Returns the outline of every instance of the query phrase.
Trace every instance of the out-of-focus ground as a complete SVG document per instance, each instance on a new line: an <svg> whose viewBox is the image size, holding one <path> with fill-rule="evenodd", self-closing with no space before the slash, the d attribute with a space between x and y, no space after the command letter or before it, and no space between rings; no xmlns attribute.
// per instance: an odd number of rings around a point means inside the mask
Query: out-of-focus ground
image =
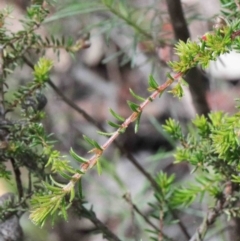
<svg viewBox="0 0 240 241"><path fill-rule="evenodd" d="M174 57L170 54L172 49L162 48L152 52L145 51L146 42L139 42L135 52L125 47L133 44L132 33L129 29L117 27L111 31L107 41L99 26L90 30L90 36L91 47L78 53L73 59L63 50L59 63L53 53L48 50L47 55L56 62L51 78L63 93L107 129L111 130L105 120L113 120L109 112L109 107L126 118L131 112L125 101L133 99L129 93L129 88L133 89L135 93L147 97L148 76L152 73L159 83L163 83L169 68L161 63ZM133 202L146 214L150 209L147 203L154 202L153 194L146 179L115 147L111 147L106 153L103 162L103 173L100 177L94 169L85 175L83 180L85 197L93 207L99 218L124 240L132 239L131 208L121 197L127 192L131 194ZM186 88L184 98L180 101L169 94L165 93L145 110L142 117L139 132L135 134L132 126L118 139L128 151L132 153L146 170L154 175L162 169L170 174L174 172L178 180L184 182L190 182L188 174L191 168L184 164L173 165L172 146L162 133L160 126L168 117L172 117L186 124L190 118L194 117L195 113L190 94ZM47 117L44 123L49 133L54 133L54 138L58 141L55 147L67 156L71 146L78 154L85 155L87 148L82 139L83 134L103 143L107 138L97 135L97 129L62 101L50 87L45 90L48 101L46 109ZM234 98L238 97L240 92L239 85L240 76L239 55L235 53L228 56L222 56L220 60L211 64L205 75L209 82L209 88L207 92L207 100L212 110L221 110L231 113L235 111L235 105ZM45 229L41 230L30 224L26 215L21 219L27 240L70 241L87 240L98 241L102 240L101 235L89 235L87 231L92 229L92 224L85 220L80 220L72 214L68 222L61 221L52 229L50 225ZM213 21L212 17L219 13L219 4L217 0L203 1L183 0L183 5L190 24L191 39L195 40L211 29ZM42 34L48 34L78 37L84 27L102 20L105 16L95 13L88 15L76 15L50 22L40 30ZM188 232L192 235L202 218L201 210L207 210L206 201L199 206L189 208L188 213L180 213L181 220L187 225ZM15 18L11 27L15 32L22 26L17 22L25 10L25 1L11 1L15 10L12 14ZM25 81L31 77L31 70L27 67L18 70L9 80L13 88L19 81ZM165 6L161 1L147 0L135 0L130 2L135 6L143 8L155 4L155 8L164 12ZM182 235L177 224L164 227L164 231L177 240L186 240ZM145 225L142 219L137 216L136 224L138 233L138 240L148 240L148 236L144 233ZM164 24L156 30L163 31L170 31L167 36L172 36L168 15L163 13ZM0 193L4 193L6 189L13 188L12 185L0 183ZM74 3L74 1L62 1L57 2L61 5ZM151 11L145 16L147 22L152 16ZM126 57L135 61L123 64ZM122 50L123 54L113 58L116 52ZM1 0L0 9L4 4L11 2ZM163 36L164 32L159 32L152 35ZM215 228L221 228L222 223L217 223ZM217 236L210 240L219 240ZM72 165L77 165L72 159Z"/></svg>

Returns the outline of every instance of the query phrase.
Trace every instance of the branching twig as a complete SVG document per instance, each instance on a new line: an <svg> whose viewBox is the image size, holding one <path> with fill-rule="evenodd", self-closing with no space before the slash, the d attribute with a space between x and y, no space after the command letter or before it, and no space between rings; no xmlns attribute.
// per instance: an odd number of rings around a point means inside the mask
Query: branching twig
<svg viewBox="0 0 240 241"><path fill-rule="evenodd" d="M135 212L139 214L146 222L147 223L156 231L160 233L158 234L161 234L162 238L163 236L165 240L173 241L172 240L171 238L170 238L159 229L155 224L151 222L152 221L148 219L147 216L142 213L139 209L132 201L130 202L130 201L126 195L123 196L123 197L127 202L131 204L131 205Z"/></svg>
<svg viewBox="0 0 240 241"><path fill-rule="evenodd" d="M106 238L110 241L121 241L109 228L98 219L93 211L94 210L89 210L82 205L81 202L82 201L75 201L73 204L73 206L79 215L79 217L84 217L90 220L97 228L99 230L102 232L104 238Z"/></svg>
<svg viewBox="0 0 240 241"><path fill-rule="evenodd" d="M109 147L120 134L121 132L127 128L130 124L136 120L138 116L148 104L158 97L161 93L169 87L175 80L179 79L182 75L179 73L172 78L169 78L165 83L159 86L158 86L157 90L154 91L151 96L150 96L143 102L139 105L138 112L133 112L121 125L110 137L102 146L101 144L101 150L97 149L92 151L95 152L93 156L80 166L80 170L82 174L78 173L74 174L68 184L65 185L63 189L65 192L69 192L72 189L82 176L85 173L90 169L97 164L97 162L102 155L105 150Z"/></svg>
<svg viewBox="0 0 240 241"><path fill-rule="evenodd" d="M105 144L101 146L101 147L103 151L109 147L111 143L115 143L117 147L118 146L122 153L126 153L126 152L123 147L120 146L115 140L121 132L122 129L127 128L130 123L134 122L136 118L138 113L134 112L130 117L126 119L119 129L116 131L114 133L108 140ZM160 94L169 86L173 83L173 81L178 79L182 77L182 73L178 73L172 78L168 79L165 83L158 87L158 90L156 91L140 105L139 109L139 113L140 112L152 101ZM127 152L127 156L131 161L148 179L151 183L155 190L159 191L161 194L162 192L156 182L149 173L145 171L132 155L131 153ZM103 152L101 153L97 153L89 159L87 163L82 165L80 169L84 174L88 169L89 169L93 167L97 162L99 158L102 154ZM72 180L64 187L64 191L68 191L72 189L77 181L81 178L82 174L76 173L76 174L72 176ZM168 207L170 211L174 218L174 219L179 220L179 226L184 234L187 238L190 238L190 236L187 231L187 230L176 213ZM54 87L54 90L58 90L51 81L50 79L48 83L49 83L51 87ZM69 103L69 101L61 92L62 91L58 91L65 100L68 100L67 103ZM74 109L79 109L76 105L71 102L71 106L74 106ZM85 116L87 114L83 112ZM90 119L89 116L88 119Z"/></svg>
<svg viewBox="0 0 240 241"><path fill-rule="evenodd" d="M154 179L139 163L134 156L121 145L118 141L114 140L114 142L115 146L120 150L122 154L125 154L132 164L147 178L155 190L159 192L159 193L163 193ZM100 131L106 132L106 130L97 122L83 110L73 102L69 99L57 88L53 82L49 79L48 83L61 98L71 107L79 113L82 114L85 119L99 128ZM187 231L185 227L176 213L168 207L171 213L175 220L179 220L178 224L182 231L188 239L190 236ZM32 64L25 61L31 67Z"/></svg>
<svg viewBox="0 0 240 241"><path fill-rule="evenodd" d="M160 193L163 193L154 179L139 163L134 156L121 145L114 139L110 141L113 142L117 148L118 147L122 154L126 154L127 157L133 164L150 182L154 189ZM72 108L82 115L88 121L93 124L101 130L101 131L106 132L106 130L97 122L83 110L73 102L69 99L57 88L53 82L49 78L48 83L59 96ZM189 240L190 236L187 231L185 227L176 213L168 207L171 213L175 220L179 220L178 224L182 231ZM174 78L166 81L163 85L159 86L159 92L157 91L153 93L154 95L154 99L161 93L174 81ZM75 181L74 182L70 181L68 187L64 190L69 190L68 188L70 188L75 185L76 182L81 178L81 174L77 173L71 179ZM97 155L94 155L90 160L92 161L90 162L95 162L95 164L91 164L91 167L88 166L87 169L90 168L96 164L97 159ZM29 67L34 68L33 64L24 56L23 55L23 60L27 63ZM181 78L182 75L180 73L175 75L175 78ZM147 99L148 100L147 105L150 101L154 100L152 96ZM115 139L119 134L118 130L117 129ZM129 117L128 120L129 124L131 123ZM110 144L112 143L108 143L108 147Z"/></svg>
<svg viewBox="0 0 240 241"><path fill-rule="evenodd" d="M128 192L129 193L124 194L123 198L127 201L130 207L131 215L131 220L132 230L132 234L135 239L135 241L139 240L138 239L136 231L135 219L135 215L134 211L135 211L131 196L132 195Z"/></svg>
<svg viewBox="0 0 240 241"><path fill-rule="evenodd" d="M222 197L217 200L216 205L215 207L208 211L203 221L195 233L190 240L191 241L202 241L204 238L208 229L216 220L222 213L224 208L226 208L230 203L230 197L226 198L227 197Z"/></svg>
<svg viewBox="0 0 240 241"><path fill-rule="evenodd" d="M18 192L19 200L19 202L22 198L24 194L24 193L21 177L21 173L19 167L17 167L17 165L14 159L12 157L10 160L12 165L15 176L16 184Z"/></svg>
<svg viewBox="0 0 240 241"><path fill-rule="evenodd" d="M73 109L83 116L87 121L97 127L100 131L105 132L107 132L106 131L103 126L94 119L86 112L77 105L67 97L66 97L60 89L53 83L51 79L50 80L49 78L48 83L57 94L61 97L63 101ZM121 153L126 155L126 156L133 165L146 177L154 188L154 189L158 190L159 188L156 182L152 176L142 167L134 156L121 145L118 141L114 140L114 143L117 148L121 151ZM23 55L23 59L28 66L33 69L34 69L34 65L24 56Z"/></svg>

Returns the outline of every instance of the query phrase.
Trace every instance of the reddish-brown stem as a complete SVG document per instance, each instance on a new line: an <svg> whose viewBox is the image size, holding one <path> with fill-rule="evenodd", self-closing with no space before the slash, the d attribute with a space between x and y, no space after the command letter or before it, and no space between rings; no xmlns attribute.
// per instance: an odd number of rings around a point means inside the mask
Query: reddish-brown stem
<svg viewBox="0 0 240 241"><path fill-rule="evenodd" d="M99 158L108 147L113 143L123 130L127 128L131 123L135 121L138 116L148 104L158 97L161 93L167 89L174 81L179 79L184 74L180 73L176 73L172 78L170 78L164 83L157 88L143 103L139 105L138 112L133 112L122 124L111 136L101 147L102 151L98 151L85 163L81 165L80 170L83 173L84 173L90 169L94 166L95 166ZM70 192L71 190L74 186L77 181L81 178L83 174L75 173L72 177L68 184L66 184L62 189L66 192Z"/></svg>
<svg viewBox="0 0 240 241"><path fill-rule="evenodd" d="M232 40L233 39L237 37L240 36L240 30L236 30L238 31L233 32L231 36Z"/></svg>

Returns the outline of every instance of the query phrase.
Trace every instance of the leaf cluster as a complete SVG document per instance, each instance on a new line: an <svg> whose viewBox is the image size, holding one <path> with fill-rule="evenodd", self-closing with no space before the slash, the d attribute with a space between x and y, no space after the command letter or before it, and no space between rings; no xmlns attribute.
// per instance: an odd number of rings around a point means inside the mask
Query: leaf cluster
<svg viewBox="0 0 240 241"><path fill-rule="evenodd" d="M175 155L175 163L183 162L187 162L191 164L192 168L192 172L195 172L196 180L196 184L191 184L187 187L177 189L172 198L173 206L177 203L184 205L188 205L195 201L198 195L202 196L206 192L208 192L210 196L217 199L220 195L224 193L224 183L229 181L233 183L239 183L239 156L238 154L240 149L239 140L239 130L240 126L239 117L239 112L231 116L221 112L213 112L215 113L210 113L208 117L198 116L192 120L190 130L186 135L182 130L179 123L175 120L169 119L163 127L174 139L179 141L180 145L177 149ZM238 184L235 187L235 192L230 194L238 196L239 189ZM178 199L180 203L176 202Z"/></svg>
<svg viewBox="0 0 240 241"><path fill-rule="evenodd" d="M58 176L69 180L73 174L78 172L78 170L73 169L66 158L61 155L54 147L55 142L45 129L41 122L46 115L43 110L47 103L47 99L44 93L44 89L49 81L50 72L53 66L53 62L45 57L45 51L49 48L53 49L58 56L60 48L72 53L88 46L87 38L80 38L75 41L63 37L59 39L52 36L45 37L36 31L43 23L49 13L46 7L47 2L39 1L34 1L31 6L27 8L26 14L21 21L22 29L14 33L8 26L7 18L11 15L12 9L8 7L0 10L0 96L1 94L0 106L0 176L6 180L13 182L15 176L15 178L19 200L19 210L30 206L35 208L31 216L34 222L39 224L43 224L48 216L53 214L59 210L60 214L66 217L66 211L68 205L74 197L74 189L64 192L61 185L50 176L53 175ZM11 85L8 85L9 76L17 77L12 75L17 67L21 67L25 64L34 70L33 71L29 81L19 86L13 90ZM22 182L20 168L23 167L28 170L28 183ZM9 171L7 167L10 162L14 171ZM70 199L63 201L66 194L70 194ZM27 201L32 196L31 204ZM34 215L39 211L42 215ZM27 200L21 203L22 198Z"/></svg>

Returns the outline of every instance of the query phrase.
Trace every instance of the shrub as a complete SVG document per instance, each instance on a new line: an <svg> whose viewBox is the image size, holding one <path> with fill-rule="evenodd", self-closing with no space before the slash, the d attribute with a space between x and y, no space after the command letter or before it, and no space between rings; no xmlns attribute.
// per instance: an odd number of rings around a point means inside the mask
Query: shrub
<svg viewBox="0 0 240 241"><path fill-rule="evenodd" d="M7 180L11 180L14 174L18 200L13 200L12 194L2 196L3 203L1 207L2 221L3 226L11 218L30 210L30 219L37 225L43 226L48 218L52 218L53 222L59 215L67 219L68 208L72 207L79 217L84 217L92 221L100 233L108 240L121 240L113 232L98 219L92 208L87 208L81 181L91 168L97 166L98 174L102 172L102 155L109 146L114 143L131 161L136 167L148 180L154 193L154 200L150 205L153 211L152 216L158 220L158 225L148 215L143 213L132 201L130 196L125 195L126 201L130 203L133 211L139 214L152 229L147 231L154 240L172 240L171 235L166 235L162 227L166 223L177 222L187 240L203 240L209 228L222 214L226 214L229 220L239 216L238 200L240 179L238 171L240 121L238 120L239 112L231 115L221 112L208 113L204 111L195 117L190 124L192 131L185 133L178 122L172 119L167 120L163 127L166 132L179 144L175 152L175 162L187 162L192 166L193 183L180 186L176 184L174 175L169 176L163 172L153 175L143 168L139 162L116 141L117 137L125 132L131 123L135 123L135 132L138 131L142 112L172 84L176 83L170 92L175 96L180 98L184 95L183 86L188 85L193 89L192 80L186 79L188 71L198 66L206 68L211 60L215 60L222 54L235 50L239 50L240 20L238 20L239 8L238 1L222 0L224 17L214 30L201 37L198 42L179 40L175 47L178 60L169 62L171 73L166 74L166 81L162 84L158 84L154 77L150 75L148 83L151 94L146 98L130 90L131 95L138 102L126 101L132 113L126 120L111 108L110 112L117 122L109 121L108 124L116 130L110 133L99 127L99 134L107 137L107 141L103 145L86 136L82 137L91 147L89 152L93 155L88 159L79 155L71 148L70 155L80 164L80 168L74 168L66 157L62 156L60 152L54 148L54 140L41 123L45 116L43 109L47 103L47 99L43 93L44 88L49 85L62 97L64 101L81 114L90 122L94 124L94 120L66 97L54 84L50 77L50 72L54 63L45 57L45 49L52 48L58 56L62 48L73 54L89 46L88 39L84 37L75 40L50 36L44 37L36 31L45 22L49 12L47 2L37 1L27 8L26 16L22 22L23 29L14 33L7 27L6 18L11 14L11 8L1 10L0 34L1 54L0 60L1 100L0 156L1 154L0 171L1 177ZM124 1L103 0L79 5L83 12L106 11L133 28L138 42L153 39L152 35L138 24L140 20L136 21L137 10L127 6ZM186 210L194 201L203 200L207 197L209 207L201 224L194 234L189 234L187 228L188 224L178 219L178 211ZM18 68L26 65L33 69L32 80L26 84L13 91L8 84L8 77ZM27 184L23 183L20 167L26 168L29 174ZM21 229L18 225L15 234L14 241L22 237ZM72 12L68 8L54 16L58 18ZM12 173L6 168L9 161L12 167ZM165 45L163 41L159 40L158 45ZM35 58L39 60L33 64ZM13 221L18 223L18 218Z"/></svg>

